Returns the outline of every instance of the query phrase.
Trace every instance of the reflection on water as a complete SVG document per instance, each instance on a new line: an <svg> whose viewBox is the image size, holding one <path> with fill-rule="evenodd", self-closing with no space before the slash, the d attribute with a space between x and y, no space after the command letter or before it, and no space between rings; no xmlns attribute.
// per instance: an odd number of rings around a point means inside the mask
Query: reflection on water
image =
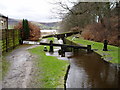
<svg viewBox="0 0 120 90"><path fill-rule="evenodd" d="M100 56L95 53L93 53L87 54L87 53L83 51L80 51L76 53L75 52L72 58L70 60L71 65L70 70L68 76L66 87L69 88L113 88L120 87L119 85L120 85L119 77L120 71L118 71L116 67L110 64L105 62L102 60L101 60Z"/></svg>

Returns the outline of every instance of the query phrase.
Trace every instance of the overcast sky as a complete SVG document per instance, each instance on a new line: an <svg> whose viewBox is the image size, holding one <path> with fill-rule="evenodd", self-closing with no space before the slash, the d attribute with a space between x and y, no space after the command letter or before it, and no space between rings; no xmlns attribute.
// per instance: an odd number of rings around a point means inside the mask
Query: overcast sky
<svg viewBox="0 0 120 90"><path fill-rule="evenodd" d="M34 21L43 22L45 22L56 21L60 19L55 19L54 17L56 14L50 11L54 11L53 8L57 7L49 2L52 2L59 1L59 0L1 0L0 3L0 13L11 18L20 19L24 19L22 18ZM77 0L61 0L63 2L65 2L70 5L67 1L79 1ZM84 0L82 1L86 1L88 0ZM94 0L96 1L98 0Z"/></svg>
<svg viewBox="0 0 120 90"><path fill-rule="evenodd" d="M51 11L54 7L54 5L49 3L52 1L55 1L53 0L1 0L0 3L0 13L11 18L20 19L24 19L22 18L34 21L45 22L56 21L59 19L56 19L53 17L55 13L52 13Z"/></svg>

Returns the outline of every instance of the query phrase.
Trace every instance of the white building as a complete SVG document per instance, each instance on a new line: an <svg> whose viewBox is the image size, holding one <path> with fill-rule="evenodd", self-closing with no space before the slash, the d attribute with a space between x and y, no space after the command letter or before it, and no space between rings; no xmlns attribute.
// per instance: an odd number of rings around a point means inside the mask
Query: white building
<svg viewBox="0 0 120 90"><path fill-rule="evenodd" d="M8 29L8 17L4 16L5 15L0 14L0 30L3 29Z"/></svg>

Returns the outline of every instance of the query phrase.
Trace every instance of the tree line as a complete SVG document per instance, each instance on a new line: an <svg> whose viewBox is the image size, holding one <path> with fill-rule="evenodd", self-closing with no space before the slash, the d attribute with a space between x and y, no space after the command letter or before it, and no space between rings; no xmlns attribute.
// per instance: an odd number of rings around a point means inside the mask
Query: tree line
<svg viewBox="0 0 120 90"><path fill-rule="evenodd" d="M83 32L82 34L84 38L96 41L101 41L101 42L105 39L109 39L111 45L112 44L117 45L118 43L117 39L120 37L120 33L118 31L119 25L118 21L119 23L120 17L119 19L120 6L120 2L88 2L83 2L77 1L79 2L70 2L74 4L72 8L68 8L70 7L66 4L61 2L57 2L58 5L68 12L62 16L61 28L59 29L62 31L69 31L73 29L79 30L83 30ZM110 35L111 35L115 36L112 38L115 40L111 40ZM100 37L97 39L96 33L98 33L98 37ZM114 34L114 35L112 34L113 32ZM60 14L62 14L61 12Z"/></svg>
<svg viewBox="0 0 120 90"><path fill-rule="evenodd" d="M41 36L41 34L39 26L36 25L26 19L24 19L18 23L14 28L15 29L19 29L21 32L21 39L22 41L25 40L38 41Z"/></svg>

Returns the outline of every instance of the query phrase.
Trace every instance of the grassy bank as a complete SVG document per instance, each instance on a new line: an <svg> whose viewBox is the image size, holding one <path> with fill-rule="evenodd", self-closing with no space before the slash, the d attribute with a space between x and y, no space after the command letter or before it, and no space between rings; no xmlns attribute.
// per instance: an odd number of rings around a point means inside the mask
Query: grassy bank
<svg viewBox="0 0 120 90"><path fill-rule="evenodd" d="M63 86L64 82L64 75L65 75L68 64L68 62L66 61L60 60L55 57L51 56L46 56L45 52L43 50L43 46L41 46L31 49L29 49L30 52L36 56L37 56L36 60L35 61L35 67L37 68L37 72L39 72L39 75L35 77L36 79L37 78L37 82L37 83L41 83L40 88L59 88L57 87L61 88L65 87ZM39 77L40 75L40 78L38 78L36 77Z"/></svg>
<svg viewBox="0 0 120 90"><path fill-rule="evenodd" d="M2 73L0 74L2 78L4 78L7 72L8 72L11 65L10 61L5 58L13 51L11 50L8 51L10 52L6 52L2 53L2 54L0 58L1 60L0 61L0 65L1 69L0 67L1 70L0 71L2 71ZM20 47L16 47L15 49L19 48Z"/></svg>
<svg viewBox="0 0 120 90"><path fill-rule="evenodd" d="M50 40L54 41L55 38L53 37L49 37L51 38L47 38L50 42Z"/></svg>
<svg viewBox="0 0 120 90"><path fill-rule="evenodd" d="M73 38L73 36L69 37L67 39L75 43L76 43L80 44L84 46L87 45L91 45L93 50L97 53L101 55L102 57L103 58L109 62L112 63L120 64L120 58L119 57L120 55L118 55L119 53L118 52L120 49L120 47L112 46L113 45L108 45L108 51L103 51L103 43L99 42L89 41L90 40L85 40L82 38Z"/></svg>
<svg viewBox="0 0 120 90"><path fill-rule="evenodd" d="M3 79L6 74L9 68L10 64L5 58L5 56L0 56L0 80L2 80L2 77Z"/></svg>

